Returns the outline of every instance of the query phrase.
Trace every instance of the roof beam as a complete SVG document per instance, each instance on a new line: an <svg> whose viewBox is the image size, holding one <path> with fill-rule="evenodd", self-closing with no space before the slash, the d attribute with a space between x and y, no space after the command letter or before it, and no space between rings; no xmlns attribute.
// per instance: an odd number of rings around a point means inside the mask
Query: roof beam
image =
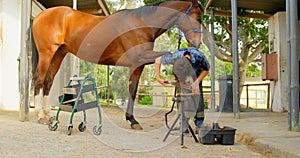
<svg viewBox="0 0 300 158"><path fill-rule="evenodd" d="M238 17L254 18L259 19L267 20L273 15L278 12L284 11L286 10L285 6L285 2L286 0L250 0L252 1L246 0L236 0L237 2L238 13ZM208 13L212 9L214 9L215 13L215 15L222 16L231 16L231 11L230 13L231 7L231 0L208 0L205 7ZM257 12L249 12L249 10L251 11L252 10ZM243 12L240 15L239 12Z"/></svg>
<svg viewBox="0 0 300 158"><path fill-rule="evenodd" d="M255 13L246 13L242 15L238 15L238 17L251 18L260 19L267 20L273 15L269 14ZM228 16L228 17L232 16L232 12L229 10L214 9L213 12L214 10L214 15L217 16Z"/></svg>

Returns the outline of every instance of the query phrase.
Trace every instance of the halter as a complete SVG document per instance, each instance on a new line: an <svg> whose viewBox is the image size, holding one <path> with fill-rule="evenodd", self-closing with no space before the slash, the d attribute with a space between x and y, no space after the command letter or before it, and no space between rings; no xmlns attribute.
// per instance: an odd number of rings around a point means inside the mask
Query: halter
<svg viewBox="0 0 300 158"><path fill-rule="evenodd" d="M186 33L185 32L185 36L187 36L192 33L194 32L195 33L203 33L202 30L202 26L200 26L200 29L196 29L194 26L190 17L189 14L190 11L193 6L193 4L191 4L181 19L179 20L178 25L178 49L180 48L181 40L182 36L180 32L180 25L186 16L188 18L188 22L189 20L191 27L192 25L192 30L191 30Z"/></svg>

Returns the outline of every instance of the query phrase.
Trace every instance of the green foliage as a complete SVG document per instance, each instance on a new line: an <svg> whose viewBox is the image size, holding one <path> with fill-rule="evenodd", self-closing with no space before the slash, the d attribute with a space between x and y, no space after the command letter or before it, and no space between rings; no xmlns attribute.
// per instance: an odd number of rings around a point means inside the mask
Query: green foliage
<svg viewBox="0 0 300 158"><path fill-rule="evenodd" d="M233 70L232 63L228 62L216 61L216 76L223 75L231 75L233 74Z"/></svg>
<svg viewBox="0 0 300 158"><path fill-rule="evenodd" d="M138 98L139 99L138 102L143 105L152 105L152 96L148 96L144 94L149 94L152 89L151 88L153 87L147 86L139 86L139 93L143 94L141 95L139 95Z"/></svg>
<svg viewBox="0 0 300 158"><path fill-rule="evenodd" d="M163 34L157 38L155 39L154 48L155 51L167 51L174 52L178 47L178 31L176 27L172 27ZM180 43L184 43L184 39L180 40L183 41Z"/></svg>
<svg viewBox="0 0 300 158"><path fill-rule="evenodd" d="M257 64L250 64L248 67L246 74L246 77L257 77L261 76L261 69L259 65Z"/></svg>
<svg viewBox="0 0 300 158"><path fill-rule="evenodd" d="M142 1L138 0L106 0L106 3L111 13L113 13L119 10L126 9L131 9L136 8L140 6L144 5Z"/></svg>
<svg viewBox="0 0 300 158"><path fill-rule="evenodd" d="M144 0L144 2L146 5L153 4L158 2L162 2L167 0Z"/></svg>
<svg viewBox="0 0 300 158"><path fill-rule="evenodd" d="M207 101L204 101L204 109L209 109L209 105Z"/></svg>
<svg viewBox="0 0 300 158"><path fill-rule="evenodd" d="M261 75L259 67L255 67L259 65L255 62L260 62L261 54L264 53L269 53L268 42L268 22L264 20L249 18L238 18L238 46L239 59L240 85L243 85L246 77L256 77ZM215 43L217 47L215 53L219 60L219 61L223 62L225 61L231 64L216 63L216 75L225 74L232 74L232 52L231 48L232 34L232 17L225 17L215 16L213 20L214 22L214 35ZM210 28L211 20L208 16L203 18L203 22L206 28ZM243 14L247 12L253 12L248 10L241 9L237 11L239 15ZM244 65L251 65L247 67ZM207 39L209 37L203 37Z"/></svg>
<svg viewBox="0 0 300 158"><path fill-rule="evenodd" d="M87 62L88 61L80 60L80 76L88 76L86 75L91 74L96 81L97 86L107 85L107 66L105 65L99 65Z"/></svg>
<svg viewBox="0 0 300 158"><path fill-rule="evenodd" d="M139 103L143 105L152 105L152 96L143 96L139 99Z"/></svg>
<svg viewBox="0 0 300 158"><path fill-rule="evenodd" d="M123 67L113 66L115 67L111 67L110 74L112 78L111 79L111 84L112 90L115 94L117 98L125 98L129 96L129 90L128 92L129 82L129 69L127 67Z"/></svg>
<svg viewBox="0 0 300 158"><path fill-rule="evenodd" d="M91 73L93 72L95 66L96 65L89 62L83 61L85 60L80 60L80 76L86 76Z"/></svg>
<svg viewBox="0 0 300 158"><path fill-rule="evenodd" d="M218 63L217 65L216 72L216 76L223 75L232 75L233 73L233 68L232 63L228 62L216 62ZM246 75L247 78L253 77L257 77L261 76L261 71L260 64L258 63L254 63L250 64L247 68Z"/></svg>
<svg viewBox="0 0 300 158"><path fill-rule="evenodd" d="M261 43L263 44L265 48L263 51L264 53L268 52L268 25L267 21L263 20L248 18L238 18L238 30L239 42L240 48L239 53L243 53L243 48L250 44L251 47L250 52L253 52L255 47L259 45ZM218 44L219 48L227 53L231 53L230 46L231 48L231 24L232 17L222 17L216 16L214 20L215 22L215 27L214 31L215 31L214 37ZM207 26L210 24L210 19L205 22Z"/></svg>
<svg viewBox="0 0 300 158"><path fill-rule="evenodd" d="M105 99L103 100L107 99L107 95L109 90L106 88L104 89L99 89L98 92L98 98L101 99ZM109 99L114 99L114 95L115 97L114 93L110 93Z"/></svg>
<svg viewBox="0 0 300 158"><path fill-rule="evenodd" d="M100 87L100 85L105 85L109 84L107 82L108 73L106 72L108 71L107 68L109 66L103 65L96 65L93 73L94 73L96 81L97 79L97 83Z"/></svg>

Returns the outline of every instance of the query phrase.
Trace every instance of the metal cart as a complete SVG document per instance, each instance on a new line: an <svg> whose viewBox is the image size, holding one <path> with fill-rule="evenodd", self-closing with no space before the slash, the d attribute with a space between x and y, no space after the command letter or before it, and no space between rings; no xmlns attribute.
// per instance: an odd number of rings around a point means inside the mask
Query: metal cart
<svg viewBox="0 0 300 158"><path fill-rule="evenodd" d="M56 115L56 119L51 123L49 125L49 130L54 131L58 128L59 119L58 121L60 111L64 111L71 112L71 114L69 124L67 130L67 134L70 136L73 128L73 117L76 112L83 111L84 117L84 121L79 124L78 129L80 132L84 132L86 129L86 123L87 125L86 116L86 110L89 109L98 107L99 121L98 125L94 126L93 131L94 135L100 135L102 130L102 118L101 114L100 105L98 101L98 96L95 79L90 76L92 75L88 75L85 77L78 77L74 76L68 81L67 86L63 88L63 95L59 96L59 100L60 104ZM88 101L86 102L83 97L83 94L88 92L92 92L94 96L95 100L93 101Z"/></svg>

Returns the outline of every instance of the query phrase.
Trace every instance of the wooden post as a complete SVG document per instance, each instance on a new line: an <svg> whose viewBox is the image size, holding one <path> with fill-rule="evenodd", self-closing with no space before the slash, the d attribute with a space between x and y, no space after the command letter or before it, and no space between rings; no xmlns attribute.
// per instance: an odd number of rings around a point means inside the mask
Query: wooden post
<svg viewBox="0 0 300 158"><path fill-rule="evenodd" d="M21 121L25 121L29 119L28 117L29 107L29 59L30 43L29 39L30 35L30 27L31 7L31 0L23 0L21 6L22 4L21 11L21 49L19 59L19 89L20 99L19 120Z"/></svg>

